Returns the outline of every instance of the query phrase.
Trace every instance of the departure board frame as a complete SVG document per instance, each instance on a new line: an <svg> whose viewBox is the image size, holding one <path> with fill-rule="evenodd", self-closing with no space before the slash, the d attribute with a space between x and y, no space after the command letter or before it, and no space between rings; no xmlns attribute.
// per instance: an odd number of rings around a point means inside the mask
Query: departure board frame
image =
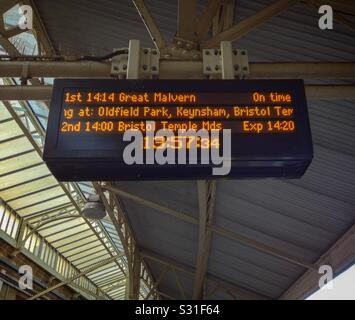
<svg viewBox="0 0 355 320"><path fill-rule="evenodd" d="M63 111L72 105L76 108L90 107L97 108L99 104L109 106L110 103L91 103L84 102L64 103L66 94L78 92L83 94L100 92L137 94L148 93L176 93L207 96L215 103L226 98L230 94L243 97L256 93L260 94L279 93L285 97L288 93L292 99L291 103L281 102L280 106L290 106L294 111L291 117L285 119L293 119L296 125L294 131L290 132L257 133L253 132L232 132L231 148L232 152L230 173L222 178L275 177L286 177L297 178L302 176L313 158L313 151L311 134L303 80L139 80L91 79L55 79L54 82L44 152L44 159L55 176L60 180L101 180L190 179L220 178L211 174L211 165L191 164L181 165L126 165L122 160L122 152L125 145L122 140L121 133L109 134L102 132L97 133L93 132L87 133L81 131L76 135L74 131L67 134L60 131L63 118ZM248 100L241 104L236 101L232 105L253 106L257 105L256 101ZM251 122L266 121L276 120L272 117L266 118L250 117ZM159 118L151 118L143 117L144 121L155 121ZM138 107L143 107L144 103L132 103ZM236 123L244 118L230 120ZM110 104L117 105L120 103L114 102ZM114 118L113 121L123 120ZM185 108L189 108L189 101ZM228 123L224 119L221 123ZM176 103L171 106L176 107Z"/></svg>

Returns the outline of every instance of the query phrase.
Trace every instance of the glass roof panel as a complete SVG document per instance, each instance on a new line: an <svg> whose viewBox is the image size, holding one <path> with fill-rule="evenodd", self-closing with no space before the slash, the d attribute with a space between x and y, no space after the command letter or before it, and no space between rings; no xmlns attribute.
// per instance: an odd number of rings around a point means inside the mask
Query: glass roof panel
<svg viewBox="0 0 355 320"><path fill-rule="evenodd" d="M39 212L41 212L48 209L54 208L61 205L69 204L70 202L69 198L65 195L61 196L52 200L46 201L43 203L38 204L22 209L18 209L17 211L21 216L25 216Z"/></svg>
<svg viewBox="0 0 355 320"><path fill-rule="evenodd" d="M0 195L5 201L8 199L12 199L19 196L33 192L33 191L42 189L45 187L52 185L57 184L57 182L53 176L49 176L37 180L29 182L20 186L15 187L7 190L1 190L1 189L6 188L4 185L1 185L0 193ZM14 183L8 184L9 186L14 185ZM30 180L33 180L34 176L33 178Z"/></svg>
<svg viewBox="0 0 355 320"><path fill-rule="evenodd" d="M94 235L93 234L92 230L88 229L89 230L80 233L76 232L68 237L58 237L57 241L56 241L52 244L60 251L71 249L66 246L68 244L75 243L76 240L82 239L90 235ZM91 239L87 240L90 241L90 240ZM75 247L75 246L76 245L72 246Z"/></svg>
<svg viewBox="0 0 355 320"><path fill-rule="evenodd" d="M83 245L87 243L93 242L93 241L97 240L96 236L91 232L87 234L91 236L88 237L85 237L85 235L82 235L75 240L79 240L80 238L80 241L76 241L73 239L69 240L71 241L64 246L63 247L63 242L57 244L57 248L59 246L61 247L57 250L64 251L66 251Z"/></svg>
<svg viewBox="0 0 355 320"><path fill-rule="evenodd" d="M7 176L0 178L0 184L1 188L5 188L22 183L23 182L29 181L38 177L40 177L48 174L49 173L47 168L45 165L41 165L30 170L26 170L12 174L10 180Z"/></svg>
<svg viewBox="0 0 355 320"><path fill-rule="evenodd" d="M88 229L88 227L82 220L81 223L79 218L77 223L75 227L69 226L70 228L68 231L67 229L60 225L56 228L47 229L39 232L42 236L47 237L48 241L49 241L64 237L69 235L75 233ZM60 232L56 234L52 234L55 232Z"/></svg>
<svg viewBox="0 0 355 320"><path fill-rule="evenodd" d="M4 174L7 174L16 170L30 166L42 162L42 160L38 155L37 153L33 152L29 153L27 153L16 157L5 160L0 161L0 176ZM0 143L0 147L1 149L1 145ZM11 179L11 177L8 178Z"/></svg>
<svg viewBox="0 0 355 320"><path fill-rule="evenodd" d="M59 194L63 194L63 190L60 186L56 186L56 187L33 194L27 195L29 196L22 197L16 200L10 201L8 201L8 204L15 209L21 206L21 207L29 205L45 199L49 199L59 195Z"/></svg>
<svg viewBox="0 0 355 320"><path fill-rule="evenodd" d="M94 242L96 243L92 243L79 247L76 249L66 252L65 252L62 254L70 260L75 260L83 257L89 254L92 254L96 252L96 251L103 250L101 251L105 252L105 250L103 246L98 242Z"/></svg>
<svg viewBox="0 0 355 320"><path fill-rule="evenodd" d="M6 119L12 119L12 116L11 115L1 101L0 102L0 121L2 121Z"/></svg>
<svg viewBox="0 0 355 320"><path fill-rule="evenodd" d="M14 141L10 141L2 143L1 146L1 158L5 158L16 155L22 152L33 149L32 145L31 145L26 137L24 137Z"/></svg>
<svg viewBox="0 0 355 320"><path fill-rule="evenodd" d="M0 142L4 140L18 136L23 135L23 133L16 125L15 121L11 121L7 122L0 124Z"/></svg>

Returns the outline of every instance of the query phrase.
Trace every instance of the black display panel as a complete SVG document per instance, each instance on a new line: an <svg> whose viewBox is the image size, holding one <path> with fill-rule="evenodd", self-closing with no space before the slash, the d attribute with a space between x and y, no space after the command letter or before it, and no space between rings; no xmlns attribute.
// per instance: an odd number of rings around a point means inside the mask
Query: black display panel
<svg viewBox="0 0 355 320"><path fill-rule="evenodd" d="M299 80L169 80L55 79L53 88L44 153L44 159L57 179L63 181L88 180L190 179L261 177L285 177L294 178L301 177L312 160L313 154L312 143L303 81ZM135 151L131 154L134 159L142 159L132 164L124 156L128 146L132 144L133 140L123 141L124 134L128 129L142 134L140 158ZM225 174L213 174L212 169L226 164L229 160L231 169ZM155 136L159 129L174 133L173 136ZM223 164L212 161L216 152L223 158ZM191 148L195 148L196 160L189 163ZM223 137L223 132L230 132L230 145ZM185 162L180 162L179 153L186 150ZM178 133L197 132L196 136L187 135L180 137ZM168 158L165 163L158 159L159 155ZM209 155L209 164L201 159ZM223 152L230 147L230 154ZM199 136L199 131L208 134Z"/></svg>

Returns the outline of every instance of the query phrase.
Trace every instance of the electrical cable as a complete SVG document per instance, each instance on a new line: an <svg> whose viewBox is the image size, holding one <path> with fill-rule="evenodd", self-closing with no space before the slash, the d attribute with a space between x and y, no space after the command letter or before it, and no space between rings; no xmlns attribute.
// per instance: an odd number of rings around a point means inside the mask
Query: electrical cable
<svg viewBox="0 0 355 320"><path fill-rule="evenodd" d="M17 61L21 60L32 61L70 61L74 62L81 61L98 61L96 62L108 60L116 56L124 54L128 54L128 49L121 49L113 52L109 54L102 56L85 56L77 57L69 56L71 57L61 56L42 56L20 55L16 56L4 55L0 55L0 60Z"/></svg>
<svg viewBox="0 0 355 320"><path fill-rule="evenodd" d="M83 56L79 58L79 61L102 61L110 59L116 56L124 54L128 54L128 50L126 49L120 49L122 50L117 50L109 54L102 56Z"/></svg>

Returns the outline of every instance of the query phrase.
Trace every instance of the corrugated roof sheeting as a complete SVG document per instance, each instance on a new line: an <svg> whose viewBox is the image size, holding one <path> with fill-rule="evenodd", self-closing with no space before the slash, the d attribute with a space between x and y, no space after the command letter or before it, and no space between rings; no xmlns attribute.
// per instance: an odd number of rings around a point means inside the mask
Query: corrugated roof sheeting
<svg viewBox="0 0 355 320"><path fill-rule="evenodd" d="M208 268L208 273L223 279L238 286L242 287L248 290L256 292L268 298L276 298L292 283L292 279L299 276L302 272L302 268L293 265L289 263L260 252L254 249L250 248L218 235L213 235L213 239ZM234 229L236 232L238 229Z"/></svg>
<svg viewBox="0 0 355 320"><path fill-rule="evenodd" d="M274 179L223 181L218 182L214 224L249 237L293 255L304 261L312 263L355 222L355 125L355 110L353 101L309 101L310 119L314 144L315 158L305 176L299 180L278 180ZM39 10L54 45L66 54L99 54L109 52L116 47L127 47L129 39L142 39L142 46L154 46L130 0L96 2L80 0L68 2L63 0L52 2L37 0ZM355 61L355 37L353 31L335 21L334 30L319 30L318 25L319 16L317 10L303 5L296 5L235 42L235 47L248 49L250 61ZM306 269L263 253L219 235L213 234L207 274L218 277L271 298L278 298ZM145 248L190 267L194 269L197 249L198 230L197 226L176 219L123 198L131 224L139 244ZM196 182L166 182L118 182L118 187L147 199L196 217L198 213ZM147 4L168 42L175 35L177 1L148 0ZM236 0L236 21L241 21L274 1L260 0L254 1ZM179 298L180 292L170 271L163 279L159 287L161 291ZM214 286L208 282L207 292L213 293L211 299L230 299L232 295L224 290L214 291ZM193 288L193 277L179 273L187 296L191 297ZM146 259L156 280L164 268L160 263ZM198 12L206 1L199 1ZM313 83L330 83L322 80L314 80Z"/></svg>
<svg viewBox="0 0 355 320"><path fill-rule="evenodd" d="M60 0L54 1L36 0L39 11L55 47L65 54L100 54L111 52L113 48L127 47L130 39L140 39L143 46L152 47L153 44L131 0L103 0L96 2L85 0L78 0L72 1ZM236 47L248 49L250 61L353 61L355 57L355 43L352 30L335 20L334 30L319 30L318 25L319 14L317 10L304 5L298 4L253 31L235 42ZM170 41L176 32L177 1L151 0L146 2L166 41ZM274 0L258 0L254 1L236 0L236 22L243 20L264 7L271 4ZM206 1L198 1L197 16L201 14Z"/></svg>
<svg viewBox="0 0 355 320"><path fill-rule="evenodd" d="M197 188L195 181L151 181L147 182L117 182L117 186L124 188L124 190L139 196L147 196L151 201L155 202L159 201L161 205L173 208L186 214L193 217L198 217L198 200L196 196Z"/></svg>
<svg viewBox="0 0 355 320"><path fill-rule="evenodd" d="M189 266L194 266L197 252L197 228L196 226L183 221L172 218L170 216L164 215L154 210L141 205L126 199L122 200L128 213L128 218L132 225L133 231L136 236L138 244L146 248L159 254L182 263Z"/></svg>
<svg viewBox="0 0 355 320"><path fill-rule="evenodd" d="M311 8L302 4L297 4L251 32L234 43L236 47L248 49L250 61L355 61L355 47L354 32L349 28L334 20L334 30L321 30L318 26L319 15L317 8ZM259 0L255 1L241 0L237 0L236 17L236 23L252 15L266 6L274 2L271 0Z"/></svg>

